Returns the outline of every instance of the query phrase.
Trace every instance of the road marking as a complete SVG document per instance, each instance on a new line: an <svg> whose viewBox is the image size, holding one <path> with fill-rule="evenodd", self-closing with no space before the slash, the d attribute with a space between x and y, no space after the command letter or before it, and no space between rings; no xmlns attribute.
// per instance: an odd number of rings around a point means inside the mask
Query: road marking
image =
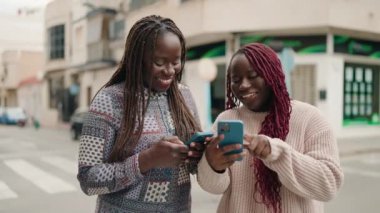
<svg viewBox="0 0 380 213"><path fill-rule="evenodd" d="M18 197L16 193L9 188L5 182L0 181L0 200L7 199L17 198Z"/></svg>
<svg viewBox="0 0 380 213"><path fill-rule="evenodd" d="M22 159L16 159L14 160L5 160L4 163L11 169L18 174L31 182L44 191L50 194L60 193L61 192L65 192L76 191L76 188L72 185L53 175L44 171Z"/></svg>
<svg viewBox="0 0 380 213"><path fill-rule="evenodd" d="M376 178L380 178L380 172L371 171L365 170L349 167L343 167L343 172L346 173L354 174L363 176Z"/></svg>
<svg viewBox="0 0 380 213"><path fill-rule="evenodd" d="M59 168L60 169L70 174L76 175L78 172L78 164L75 162L62 157L56 156L50 156L48 157L43 157L40 159L44 162Z"/></svg>

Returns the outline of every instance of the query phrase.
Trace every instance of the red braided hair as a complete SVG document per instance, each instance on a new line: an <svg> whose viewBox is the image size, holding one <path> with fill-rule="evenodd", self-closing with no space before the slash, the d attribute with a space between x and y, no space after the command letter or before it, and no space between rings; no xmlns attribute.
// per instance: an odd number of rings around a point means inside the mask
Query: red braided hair
<svg viewBox="0 0 380 213"><path fill-rule="evenodd" d="M241 48L235 53L233 57L238 54L244 54L258 75L264 79L267 85L271 88L273 95L271 104L269 109L269 113L266 117L262 124L262 127L259 133L274 138L285 140L289 130L289 122L291 110L290 98L286 88L285 80L285 76L281 66L281 63L274 51L265 45L258 43L252 43ZM281 184L276 173L265 166L263 162L257 158L253 158L253 164L252 164L257 181L255 184L255 191L260 193L263 203L269 208L273 208L273 212L281 212L281 203L280 190ZM227 96L226 109L230 109L240 105L239 101L233 94L231 88L231 71L228 67L227 76Z"/></svg>

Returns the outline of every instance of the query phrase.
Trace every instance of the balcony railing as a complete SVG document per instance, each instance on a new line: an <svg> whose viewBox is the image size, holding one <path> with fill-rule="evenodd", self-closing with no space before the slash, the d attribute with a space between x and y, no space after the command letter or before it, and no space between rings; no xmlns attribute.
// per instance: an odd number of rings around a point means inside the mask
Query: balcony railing
<svg viewBox="0 0 380 213"><path fill-rule="evenodd" d="M111 51L109 46L109 42L105 40L101 40L101 41L88 44L88 62L92 62L107 61L112 59L111 56Z"/></svg>

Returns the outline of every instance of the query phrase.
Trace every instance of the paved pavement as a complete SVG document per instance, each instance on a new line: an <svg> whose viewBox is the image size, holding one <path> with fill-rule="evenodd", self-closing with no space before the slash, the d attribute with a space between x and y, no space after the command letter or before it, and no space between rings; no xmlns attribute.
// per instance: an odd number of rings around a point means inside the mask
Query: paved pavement
<svg viewBox="0 0 380 213"><path fill-rule="evenodd" d="M95 197L87 197L80 191L76 177L76 169L78 142L71 141L67 125L62 125L58 128L43 128L37 131L29 127L23 128L0 126L0 212L10 212L14 213L29 212L67 212L67 208L72 212L93 212L95 204ZM338 143L342 164L345 174L345 182L336 199L326 204L326 213L341 212L374 212L377 204L376 200L380 185L377 187L380 176L380 136L373 134L367 135L363 134L359 136L347 135L338 139ZM221 196L209 194L200 188L194 176L192 176L192 211L198 213L215 212ZM39 175L42 180L49 180L50 185L45 181L41 183L36 180L35 175ZM349 202L356 208L346 206ZM67 207L66 203L73 204Z"/></svg>
<svg viewBox="0 0 380 213"><path fill-rule="evenodd" d="M373 153L380 152L380 137L376 136L371 136L369 137L364 137L348 138L344 138L338 139L338 146L341 159L342 158L348 157L354 155L369 153ZM379 131L380 133L380 129L379 127Z"/></svg>

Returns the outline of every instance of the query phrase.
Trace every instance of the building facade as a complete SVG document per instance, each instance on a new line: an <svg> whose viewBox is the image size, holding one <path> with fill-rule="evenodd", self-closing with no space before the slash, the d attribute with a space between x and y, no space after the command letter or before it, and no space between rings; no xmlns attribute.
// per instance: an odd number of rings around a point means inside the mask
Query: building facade
<svg viewBox="0 0 380 213"><path fill-rule="evenodd" d="M309 0L262 1L254 0L154 0L95 1L71 1L55 0L48 6L46 15L48 46L59 44L59 34L66 36L60 48L47 49L48 58L45 78L48 82L51 108L62 112L61 120L65 121L76 107L88 106L96 91L110 78L122 56L125 37L132 25L139 19L147 15L156 14L173 19L185 35L188 49L187 54L188 61L185 68L184 81L193 92L203 127L207 130L219 112L223 110L224 105L226 68L233 53L241 46L253 42L259 42L267 44L277 52L286 72L288 88L292 98L307 102L318 107L329 120L338 134L342 136L355 129L363 133L379 128L380 39L380 2L373 0L322 0L317 2ZM210 72L199 66L204 58L212 60L217 70L216 75L208 79L202 78ZM59 104L56 97L61 97L60 100L73 99ZM67 102L74 103L67 107Z"/></svg>
<svg viewBox="0 0 380 213"><path fill-rule="evenodd" d="M46 40L47 44L46 51L47 56L46 60L45 79L47 90L47 106L55 119L52 123L68 122L71 116L77 108L84 108L88 106L96 93L110 77L116 68L116 58L121 58L119 51L122 50L122 45L119 40L124 40L124 26L125 18L120 11L120 1L116 0L110 1L88 0L90 1L73 0L69 1L63 0L56 0L47 5L45 17L46 27Z"/></svg>
<svg viewBox="0 0 380 213"><path fill-rule="evenodd" d="M72 24L72 14L71 16L72 1L67 1L57 0L49 3L45 10L45 59L44 82L43 89L44 87L44 96L46 101L44 104L46 108L45 116L49 118L48 125L54 125L60 121L68 120L69 119L65 116L67 111L70 111L69 98L67 90L69 83L69 73L65 71L70 67L70 62L72 54L71 34Z"/></svg>
<svg viewBox="0 0 380 213"><path fill-rule="evenodd" d="M307 102L318 107L329 120L338 134L342 136L351 132L355 129L364 134L367 130L372 131L379 127L379 113L380 33L380 2L372 0L331 0L311 1L293 0L279 1L271 0L267 1L251 0L187 0L188 1L147 1L144 7L129 11L127 18L127 26L130 27L137 20L145 15L156 14L172 18L177 24L185 35L188 46L188 59L185 76L185 80L193 92L200 112L203 126L207 128L218 113L222 110L224 103L224 85L226 68L233 52L243 45L253 42L259 42L267 44L277 52L283 63L287 76L288 85L292 98ZM199 74L199 61L203 58L210 58L215 62L218 71L215 79L210 82L202 79Z"/></svg>
<svg viewBox="0 0 380 213"><path fill-rule="evenodd" d="M41 73L43 69L43 53L40 51L31 51L11 50L7 50L2 53L1 57L3 65L3 70L6 76L4 79L2 92L3 106L8 107L16 107L20 106L20 99L26 98L20 95L19 90L18 91L20 82L28 78L32 78L36 77L37 73Z"/></svg>

